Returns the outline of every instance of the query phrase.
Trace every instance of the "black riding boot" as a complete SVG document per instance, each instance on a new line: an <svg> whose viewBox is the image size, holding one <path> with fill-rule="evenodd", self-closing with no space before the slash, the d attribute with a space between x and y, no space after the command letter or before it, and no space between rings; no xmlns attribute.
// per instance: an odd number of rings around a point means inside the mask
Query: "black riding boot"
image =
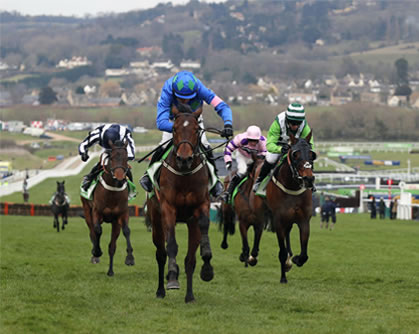
<svg viewBox="0 0 419 334"><path fill-rule="evenodd" d="M221 195L221 199L225 202L229 202L233 192L236 187L241 181L244 178L237 174L235 175L234 175L230 182L227 190Z"/></svg>
<svg viewBox="0 0 419 334"><path fill-rule="evenodd" d="M147 192L151 192L153 189L153 185L151 180L146 169L146 171L142 177L139 181L141 185ZM154 153L152 157L149 165L148 168L154 163L160 160L163 155L165 151L166 147L164 147L160 146Z"/></svg>
<svg viewBox="0 0 419 334"><path fill-rule="evenodd" d="M257 192L258 188L259 188L260 184L269 173L274 166L276 164L271 164L269 163L265 160L263 164L259 175L254 184L253 188L253 192Z"/></svg>
<svg viewBox="0 0 419 334"><path fill-rule="evenodd" d="M208 160L214 167L215 174L217 178L217 182L210 192L211 195L216 198L222 194L224 189L223 185L218 179L218 170L216 166L215 160L212 149L209 147L205 148L204 146L204 151Z"/></svg>
<svg viewBox="0 0 419 334"><path fill-rule="evenodd" d="M85 175L83 179L82 188L86 191L87 191L91 183L98 175L101 172L102 168L101 162L99 161L92 169L89 174Z"/></svg>
<svg viewBox="0 0 419 334"><path fill-rule="evenodd" d="M128 168L127 173L126 174L130 181L133 182L133 178L131 170L131 168Z"/></svg>

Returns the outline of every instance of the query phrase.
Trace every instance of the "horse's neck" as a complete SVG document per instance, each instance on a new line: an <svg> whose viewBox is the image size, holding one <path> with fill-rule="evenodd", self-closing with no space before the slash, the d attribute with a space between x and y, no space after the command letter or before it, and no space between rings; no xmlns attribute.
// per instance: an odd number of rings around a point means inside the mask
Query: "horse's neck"
<svg viewBox="0 0 419 334"><path fill-rule="evenodd" d="M292 171L287 159L286 159L280 167L276 175L277 180L287 188L292 189L296 188L300 188L299 184L298 183L293 177Z"/></svg>

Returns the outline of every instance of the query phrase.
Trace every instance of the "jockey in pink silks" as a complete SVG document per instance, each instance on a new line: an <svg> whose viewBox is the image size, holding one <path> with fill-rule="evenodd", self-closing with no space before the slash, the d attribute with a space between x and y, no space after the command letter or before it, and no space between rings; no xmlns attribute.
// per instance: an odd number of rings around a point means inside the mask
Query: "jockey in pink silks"
<svg viewBox="0 0 419 334"><path fill-rule="evenodd" d="M259 127L253 125L248 127L246 132L236 135L227 145L224 152L224 160L228 171L230 171L232 166L232 154L235 150L235 157L237 164L237 172L231 180L227 190L223 193L221 198L226 202L230 201L230 198L235 188L246 175L247 174L248 166L253 164L252 153L257 156L266 155L266 138L261 135L261 131Z"/></svg>

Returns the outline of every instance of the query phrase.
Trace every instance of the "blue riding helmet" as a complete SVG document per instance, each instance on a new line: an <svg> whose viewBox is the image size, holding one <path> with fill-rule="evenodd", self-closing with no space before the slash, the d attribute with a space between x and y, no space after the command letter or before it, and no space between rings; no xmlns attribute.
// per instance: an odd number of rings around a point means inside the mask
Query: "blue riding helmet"
<svg viewBox="0 0 419 334"><path fill-rule="evenodd" d="M175 96L184 99L193 99L197 94L198 85L196 77L190 72L187 71L183 71L176 74L173 78L172 85L173 91Z"/></svg>
<svg viewBox="0 0 419 334"><path fill-rule="evenodd" d="M120 136L118 128L116 127L111 126L110 128L106 130L103 136L103 140L102 142L105 148L110 149L109 143L109 139L112 143L114 143L119 140L120 140Z"/></svg>

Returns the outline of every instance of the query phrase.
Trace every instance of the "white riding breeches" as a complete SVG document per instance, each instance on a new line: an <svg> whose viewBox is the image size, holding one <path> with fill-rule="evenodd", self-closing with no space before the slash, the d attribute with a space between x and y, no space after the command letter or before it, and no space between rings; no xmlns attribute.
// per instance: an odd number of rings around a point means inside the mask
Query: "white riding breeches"
<svg viewBox="0 0 419 334"><path fill-rule="evenodd" d="M281 156L281 154L279 153L275 153L267 152L265 159L269 164L276 164L280 158Z"/></svg>
<svg viewBox="0 0 419 334"><path fill-rule="evenodd" d="M235 157L237 164L237 175L240 177L242 177L246 175L248 166L251 164L252 164L253 160L251 157L246 157L243 155L237 150L235 152Z"/></svg>

